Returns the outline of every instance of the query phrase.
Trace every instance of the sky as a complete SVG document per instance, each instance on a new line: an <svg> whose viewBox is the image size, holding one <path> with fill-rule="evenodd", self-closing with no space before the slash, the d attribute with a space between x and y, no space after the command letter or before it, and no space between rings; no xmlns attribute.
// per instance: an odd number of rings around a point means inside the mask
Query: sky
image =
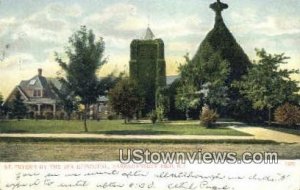
<svg viewBox="0 0 300 190"><path fill-rule="evenodd" d="M103 37L105 44L105 55L109 62L100 69L99 76L104 76L112 72L128 71L130 44L132 40L142 38L149 24L156 38L160 38L164 40L167 66L167 75L176 75L178 65L184 62L183 57L187 52L193 57L198 47L209 31L214 27L214 13L208 6L215 0L62 0L0 0L0 92L6 97L15 86L22 80L27 80L37 74L37 69L42 67L44 76L51 77L56 77L61 70L55 61L54 52L63 53L65 48L68 44L68 38L83 25L92 30L98 38ZM271 53L284 53L291 58L285 67L291 69L300 69L300 0L222 0L230 6L222 13L225 23L251 60L256 59L254 48L264 48ZM300 76L295 74L294 79L300 80Z"/></svg>

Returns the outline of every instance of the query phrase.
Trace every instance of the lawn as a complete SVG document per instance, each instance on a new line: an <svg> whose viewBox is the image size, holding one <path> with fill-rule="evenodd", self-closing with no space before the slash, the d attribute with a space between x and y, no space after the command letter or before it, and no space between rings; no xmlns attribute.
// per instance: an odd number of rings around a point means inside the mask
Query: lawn
<svg viewBox="0 0 300 190"><path fill-rule="evenodd" d="M5 162L20 161L105 161L118 160L119 156L119 149L147 149L152 152L196 152L201 149L204 152L236 152L239 158L243 152L274 152L275 149L278 153L280 159L299 159L300 151L300 144L276 144L272 143L268 144L242 144L220 143L215 144L191 143L193 144L183 143L174 145L173 143L132 143L98 142L45 142L41 141L37 142L28 142L24 139L14 140L13 143L10 139L0 141L0 161Z"/></svg>
<svg viewBox="0 0 300 190"><path fill-rule="evenodd" d="M214 135L237 136L250 136L249 134L240 132L235 130L224 127L224 126L213 129L208 129L194 122L177 122L153 124L124 124L122 120L103 120L99 121L88 121L89 133L98 134L123 135ZM9 121L0 121L0 133L83 133L83 122L79 121L45 120L23 120L21 121L11 120Z"/></svg>

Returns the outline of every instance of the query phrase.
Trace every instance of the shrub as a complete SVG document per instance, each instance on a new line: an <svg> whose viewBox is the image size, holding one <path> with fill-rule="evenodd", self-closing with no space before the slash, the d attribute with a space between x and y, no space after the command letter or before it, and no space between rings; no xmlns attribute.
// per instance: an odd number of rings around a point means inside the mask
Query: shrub
<svg viewBox="0 0 300 190"><path fill-rule="evenodd" d="M158 118L157 115L156 111L154 109L150 114L150 119L153 125L154 124L156 123Z"/></svg>
<svg viewBox="0 0 300 190"><path fill-rule="evenodd" d="M114 116L110 114L110 115L107 116L108 121L109 120L113 120L114 118Z"/></svg>
<svg viewBox="0 0 300 190"><path fill-rule="evenodd" d="M46 112L45 115L45 119L50 120L51 120L55 117L54 116L52 112Z"/></svg>
<svg viewBox="0 0 300 190"><path fill-rule="evenodd" d="M202 124L207 127L212 127L212 124L216 122L219 117L219 116L216 111L209 109L206 105L203 109L201 114L200 115L200 119Z"/></svg>
<svg viewBox="0 0 300 190"><path fill-rule="evenodd" d="M280 106L276 109L274 115L276 123L277 122L280 124L290 126L295 125L298 123L300 123L300 110L299 106L292 105L288 103L283 104L285 105Z"/></svg>

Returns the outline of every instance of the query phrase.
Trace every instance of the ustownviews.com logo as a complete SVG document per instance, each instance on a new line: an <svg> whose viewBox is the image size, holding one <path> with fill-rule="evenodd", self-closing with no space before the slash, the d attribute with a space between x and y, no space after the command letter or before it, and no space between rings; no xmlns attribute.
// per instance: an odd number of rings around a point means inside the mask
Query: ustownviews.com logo
<svg viewBox="0 0 300 190"><path fill-rule="evenodd" d="M134 163L137 164L156 164L160 163L167 164L183 164L187 163L194 164L198 163L199 164L209 164L213 163L218 164L222 164L226 163L231 164L249 164L253 163L258 164L278 164L278 153L274 152L245 152L239 156L236 152L204 152L201 150L194 152L152 152L147 149L146 150L140 149L119 149L119 161L124 164Z"/></svg>

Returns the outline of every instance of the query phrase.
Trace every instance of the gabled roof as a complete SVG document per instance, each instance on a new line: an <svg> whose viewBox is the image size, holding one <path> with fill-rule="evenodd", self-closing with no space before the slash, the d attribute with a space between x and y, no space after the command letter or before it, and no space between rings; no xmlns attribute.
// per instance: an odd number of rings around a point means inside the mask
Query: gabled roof
<svg viewBox="0 0 300 190"><path fill-rule="evenodd" d="M35 76L29 80L24 80L20 82L19 87L23 92L26 92L26 89L33 89L38 88L43 89L46 93L48 98L51 98L56 99L56 95L55 94L51 88L50 83L52 83L56 88L60 90L62 88L62 84L57 80L59 79L51 78L47 78L40 75L37 75ZM31 98L33 97L28 97Z"/></svg>
<svg viewBox="0 0 300 190"><path fill-rule="evenodd" d="M147 27L146 32L144 38L144 40L153 40L155 36L149 27Z"/></svg>

